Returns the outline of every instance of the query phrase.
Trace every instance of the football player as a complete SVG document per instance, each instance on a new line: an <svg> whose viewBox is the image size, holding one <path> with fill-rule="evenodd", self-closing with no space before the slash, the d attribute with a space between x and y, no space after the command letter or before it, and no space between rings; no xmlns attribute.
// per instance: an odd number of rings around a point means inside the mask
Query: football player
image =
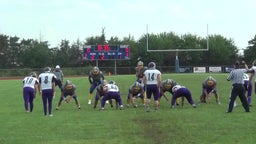
<svg viewBox="0 0 256 144"><path fill-rule="evenodd" d="M49 67L45 67L44 69L44 73L41 73L39 76L39 84L40 84L39 88L40 95L42 95L43 106L44 110L44 115L47 116L47 113L49 116L53 116L52 113L52 102L55 91L55 86L56 76L52 73L51 72L51 68ZM40 91L41 88L42 91ZM48 112L47 111L48 109Z"/></svg>
<svg viewBox="0 0 256 144"><path fill-rule="evenodd" d="M104 76L102 72L102 70L101 72L97 66L95 66L90 72L88 77L90 84L90 89L89 93L88 104L91 104L92 96L92 94L96 87L102 83L100 82L104 80Z"/></svg>
<svg viewBox="0 0 256 144"><path fill-rule="evenodd" d="M250 73L249 79L248 82L250 84L252 83L252 79L255 78L255 83L254 81L255 86L254 84L255 89L254 90L256 94L256 79L255 75L256 71L256 61L255 59L252 63L252 67L249 69L246 63L244 62L246 61L242 61L243 65L244 64L246 70L248 70L246 71ZM249 88L248 86L251 86L249 85L247 86L248 88L247 90L249 90ZM251 102L249 104L251 107Z"/></svg>
<svg viewBox="0 0 256 144"><path fill-rule="evenodd" d="M141 60L140 58L139 61L137 63L137 67L135 68L137 80L137 82L141 83L142 87L143 85L144 95L143 93L144 99L144 103L146 100L146 90L145 86L143 82L143 78L145 70L147 70L147 67L144 67L144 64Z"/></svg>
<svg viewBox="0 0 256 144"><path fill-rule="evenodd" d="M150 62L148 65L148 69L144 72L143 83L145 84L146 88L146 94L147 99L145 105L146 103L146 111L149 112L150 110L150 102L152 94L153 94L154 98L154 105L155 111L157 111L159 106L159 100L158 102L160 92L161 80L161 73L160 71L156 69L156 64L154 62Z"/></svg>
<svg viewBox="0 0 256 144"><path fill-rule="evenodd" d="M60 99L56 108L57 111L61 105L61 103L64 99L66 102L67 103L69 103L72 98L74 99L78 109L82 108L80 106L80 104L76 94L76 88L75 84L73 84L70 80L66 80L65 84L61 87L61 95ZM69 96L71 97L68 97Z"/></svg>
<svg viewBox="0 0 256 144"><path fill-rule="evenodd" d="M171 108L174 108L175 102L177 99L177 98L181 97L185 97L187 100L192 106L192 107L196 108L196 106L192 98L192 97L191 93L189 89L183 86L179 85L175 85L172 89L172 92L173 96L171 102Z"/></svg>
<svg viewBox="0 0 256 144"><path fill-rule="evenodd" d="M206 103L206 98L208 102L209 100L210 102L210 98L212 92L215 96L217 105L218 104L220 104L219 96L217 90L217 83L216 79L215 79L211 76L209 76L203 81L202 86L202 93L200 97L200 103Z"/></svg>
<svg viewBox="0 0 256 144"><path fill-rule="evenodd" d="M63 70L61 70L59 65L56 65L54 72L54 73L57 78L56 82L56 86L59 85L57 86L61 89L63 81L64 75L62 71Z"/></svg>
<svg viewBox="0 0 256 144"><path fill-rule="evenodd" d="M135 102L136 97L137 98L140 98L142 103L144 104L144 89L141 83L137 82L136 82L130 86L127 100L127 105L128 107L130 103L132 104L135 109L137 106Z"/></svg>
<svg viewBox="0 0 256 144"><path fill-rule="evenodd" d="M165 92L168 92L172 94L172 90L173 86L177 85L177 83L172 79L165 79L167 80L163 80L160 87L160 90L159 103L161 98L163 95L166 100L167 102L168 100L168 98L165 94ZM180 101L179 97L176 101L176 105L179 105L179 99Z"/></svg>
<svg viewBox="0 0 256 144"><path fill-rule="evenodd" d="M106 101L111 99L115 99L118 104L120 108L121 111L123 108L122 97L121 99L119 88L116 84L115 81L109 81L109 83L104 86L103 89L103 90L105 94L102 100L101 101L101 110L104 110L105 109L105 105Z"/></svg>
<svg viewBox="0 0 256 144"><path fill-rule="evenodd" d="M250 107L251 105L252 107L252 102L251 98L252 92L252 82L249 83L249 75L245 73L244 74L244 78L243 76L244 81L244 85L247 95L246 94L247 98L247 101ZM236 105L235 103L234 105Z"/></svg>
<svg viewBox="0 0 256 144"><path fill-rule="evenodd" d="M36 94L38 90L38 86L39 82L37 78L37 74L35 72L31 72L30 74L23 79L23 91L24 105L26 112L32 112L33 110L34 105L33 103L34 99L36 96ZM28 107L29 105L30 109L29 111Z"/></svg>
<svg viewBox="0 0 256 144"><path fill-rule="evenodd" d="M104 79L102 83L101 81L101 84L97 86L96 90L97 90L96 96L95 97L94 108L96 108L99 100L101 101L105 93L104 92L103 88L107 83L106 79L105 81ZM112 99L110 99L109 102L111 106L112 108L113 106Z"/></svg>
<svg viewBox="0 0 256 144"><path fill-rule="evenodd" d="M136 73L137 81L141 83L144 75L144 71L148 68L144 67L144 65L142 61L138 61L137 63L137 67L135 69Z"/></svg>

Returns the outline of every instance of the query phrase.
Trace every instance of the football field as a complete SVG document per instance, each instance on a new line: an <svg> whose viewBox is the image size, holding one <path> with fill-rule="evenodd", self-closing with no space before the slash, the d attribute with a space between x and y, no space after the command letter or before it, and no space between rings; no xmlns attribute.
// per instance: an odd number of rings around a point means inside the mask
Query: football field
<svg viewBox="0 0 256 144"><path fill-rule="evenodd" d="M156 113L153 109L153 98L151 101L151 112L146 112L139 99L136 100L138 108L126 107L127 96L129 87L136 79L135 75L104 76L108 80L114 80L119 87L125 109L120 111L112 108L107 103L104 111L99 110L100 103L95 110L92 105L88 105L89 84L88 77L65 77L64 80L70 79L77 87L77 95L82 108L78 110L73 99L69 104L63 102L59 110L54 110L60 97L60 90L56 87L56 96L53 102L53 117L44 116L41 96L37 95L34 101L34 111L31 113L26 113L24 109L22 90L22 79L14 80L0 80L1 89L0 94L1 103L0 108L0 144L225 144L254 144L256 141L255 133L256 127L255 94L253 91L252 100L253 101L250 113L245 113L240 101L237 97L238 106L234 108L232 113L226 113L231 87L231 82L226 80L228 74L208 74L162 74L162 80L169 78L174 80L181 85L185 86L191 90L192 96L197 105L197 108L192 108L185 99L184 107L177 106L173 109L170 108L171 95L166 93L170 101L161 98L159 110ZM217 87L220 97L221 105L216 104L214 95L211 96L211 101L206 104L198 104L202 89L201 83L209 75L213 76L218 82Z"/></svg>

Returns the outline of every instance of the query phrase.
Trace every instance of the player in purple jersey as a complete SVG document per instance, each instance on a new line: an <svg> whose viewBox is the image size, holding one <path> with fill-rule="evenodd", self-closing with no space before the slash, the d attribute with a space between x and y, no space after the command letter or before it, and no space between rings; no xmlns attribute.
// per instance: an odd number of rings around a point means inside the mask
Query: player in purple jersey
<svg viewBox="0 0 256 144"><path fill-rule="evenodd" d="M130 102L132 104L135 109L137 106L135 102L136 97L137 98L140 98L143 104L144 104L144 89L141 83L137 82L136 82L130 86L128 95L127 100L127 106L129 107Z"/></svg>
<svg viewBox="0 0 256 144"><path fill-rule="evenodd" d="M171 108L174 108L175 102L177 98L181 97L185 97L189 103L190 105L191 103L192 107L196 108L196 106L192 98L192 95L189 89L183 86L179 85L175 85L172 89L173 96L171 102Z"/></svg>
<svg viewBox="0 0 256 144"><path fill-rule="evenodd" d="M255 77L255 80L254 85L255 83L254 87L255 95L256 93L256 79L255 75L256 71L256 60L254 60L252 64L252 66L249 70L248 67L245 67L248 73L249 71L250 75L248 83L249 82L250 84ZM244 60L243 63L245 63Z"/></svg>
<svg viewBox="0 0 256 144"><path fill-rule="evenodd" d="M213 76L209 76L203 81L202 86L202 93L200 97L200 103L206 103L206 98L208 103L210 100L211 93L213 93L215 96L217 105L218 104L220 104L219 95L217 91L217 80L212 77Z"/></svg>
<svg viewBox="0 0 256 144"><path fill-rule="evenodd" d="M53 116L52 111L52 104L53 96L55 92L55 86L56 76L52 73L51 72L51 68L49 67L45 67L44 69L44 73L41 73L39 76L39 85L40 83L39 91L41 96L42 94L42 97L44 113L45 116L50 115L48 116Z"/></svg>
<svg viewBox="0 0 256 144"><path fill-rule="evenodd" d="M30 74L23 79L23 91L24 105L26 112L32 112L33 110L34 105L33 103L34 99L36 96L36 94L38 90L38 86L39 82L37 78L37 74L35 72L31 72ZM31 108L29 109L28 110L28 105Z"/></svg>
<svg viewBox="0 0 256 144"><path fill-rule="evenodd" d="M252 106L252 98L251 100L252 92L252 82L249 83L249 75L245 73L244 74L244 78L243 76L244 81L244 85L246 93L247 99L247 103L248 101L249 106Z"/></svg>
<svg viewBox="0 0 256 144"><path fill-rule="evenodd" d="M61 87L61 95L60 99L56 108L57 111L61 105L61 103L64 99L66 102L67 103L69 103L72 98L74 99L78 109L80 109L80 104L76 94L76 88L75 84L73 84L70 80L66 80L65 84ZM68 97L69 96L71 97Z"/></svg>
<svg viewBox="0 0 256 144"><path fill-rule="evenodd" d="M123 108L123 105L121 96L120 95L119 88L114 81L109 81L109 83L105 85L104 84L103 90L105 94L102 100L101 101L101 110L104 110L105 109L105 105L106 101L111 99L115 99L119 106L120 110L124 109Z"/></svg>
<svg viewBox="0 0 256 144"><path fill-rule="evenodd" d="M155 111L157 111L159 107L159 98L161 82L161 73L160 71L156 69L156 64L154 62L150 62L148 65L148 69L144 72L143 83L145 84L146 88L146 97L147 97L145 105L146 105L146 111L149 112L150 110L150 105L151 98L152 94L154 97L154 105Z"/></svg>
<svg viewBox="0 0 256 144"><path fill-rule="evenodd" d="M94 66L96 67L93 67L92 72L91 70L88 77L90 84L90 89L89 93L88 104L91 104L92 96L92 94L96 87L102 83L100 82L104 80L104 76L102 72L103 71L100 71L98 67Z"/></svg>
<svg viewBox="0 0 256 144"><path fill-rule="evenodd" d="M104 96L105 93L104 92L103 88L107 83L106 79L105 81L104 79L102 83L101 81L101 84L97 86L96 90L97 90L96 96L95 97L94 108L96 108L99 100L101 101ZM113 106L112 99L110 99L109 102L111 106L112 108Z"/></svg>

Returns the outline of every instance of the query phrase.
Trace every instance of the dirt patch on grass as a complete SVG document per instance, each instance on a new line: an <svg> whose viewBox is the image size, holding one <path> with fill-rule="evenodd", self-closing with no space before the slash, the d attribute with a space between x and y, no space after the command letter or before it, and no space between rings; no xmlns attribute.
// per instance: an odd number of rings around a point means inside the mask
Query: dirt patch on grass
<svg viewBox="0 0 256 144"><path fill-rule="evenodd" d="M23 77L0 77L0 80L18 80L23 79Z"/></svg>
<svg viewBox="0 0 256 144"><path fill-rule="evenodd" d="M165 136L165 135L161 130L160 123L163 121L160 119L150 119L146 118L144 119L134 119L133 121L142 127L144 132L143 134L146 139L150 139L155 142L153 143L155 144L161 144L163 143L163 139Z"/></svg>

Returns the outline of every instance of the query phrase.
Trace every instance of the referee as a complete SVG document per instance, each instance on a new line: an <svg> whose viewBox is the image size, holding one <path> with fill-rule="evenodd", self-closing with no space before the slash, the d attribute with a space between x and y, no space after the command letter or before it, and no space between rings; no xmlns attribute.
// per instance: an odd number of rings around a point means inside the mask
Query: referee
<svg viewBox="0 0 256 144"><path fill-rule="evenodd" d="M250 112L248 103L246 99L245 92L245 90L243 76L246 71L246 67L248 70L248 67L246 63L244 61L243 63L245 67L245 69L240 68L240 64L239 61L237 61L234 66L235 69L231 71L227 78L228 81L232 80L232 87L230 99L227 113L231 113L233 109L234 103L235 100L238 95L246 112Z"/></svg>

